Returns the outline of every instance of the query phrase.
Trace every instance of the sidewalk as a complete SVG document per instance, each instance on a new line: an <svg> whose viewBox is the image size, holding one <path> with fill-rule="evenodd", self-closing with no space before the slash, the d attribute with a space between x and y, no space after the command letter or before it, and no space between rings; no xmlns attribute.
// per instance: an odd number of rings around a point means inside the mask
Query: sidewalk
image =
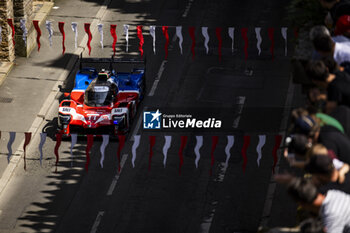
<svg viewBox="0 0 350 233"><path fill-rule="evenodd" d="M15 63L1 63L0 70L0 104L1 114L0 129L1 133L0 146L0 193L2 192L16 167L23 155L24 132L32 132L32 138L38 133L40 124L45 121L45 116L50 106L57 100L61 94L58 86L63 85L65 80L72 71L80 54L84 52L87 39L84 29L83 24L87 22L91 23L91 32L94 34L97 30L97 24L101 19L106 10L106 5L98 5L88 2L80 2L75 4L73 12L69 1L62 0L55 3L60 4L58 9L53 9L46 19L52 21L54 33L52 38L53 44L51 48L49 45L48 33L45 27L45 21L40 25L42 33L40 53L35 45L31 54L28 58L20 57L16 58ZM62 38L57 25L60 21L65 21L66 40L65 38L66 53L62 56ZM16 132L16 137L12 147L13 152L10 163L7 162L8 151L7 144L9 140L9 132ZM70 26L71 22L78 22L78 48L74 49L74 35ZM39 11L37 16L44 20L45 14ZM97 16L93 18L89 17L90 15ZM88 10L89 16L85 16ZM109 0L104 1L108 4ZM42 7L45 11L48 9Z"/></svg>

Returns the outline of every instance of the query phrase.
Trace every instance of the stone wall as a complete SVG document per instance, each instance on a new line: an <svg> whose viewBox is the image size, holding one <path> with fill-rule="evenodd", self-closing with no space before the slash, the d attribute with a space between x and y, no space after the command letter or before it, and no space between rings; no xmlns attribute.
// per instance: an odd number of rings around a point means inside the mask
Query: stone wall
<svg viewBox="0 0 350 233"><path fill-rule="evenodd" d="M28 32L32 30L33 10L33 0L15 0L13 5L15 22L16 34L15 38L16 42L15 53L18 56L22 56L26 57L28 55L27 50L27 45L25 45L23 38L23 32L21 28L20 27L20 19L26 19L26 27L28 31Z"/></svg>
<svg viewBox="0 0 350 233"><path fill-rule="evenodd" d="M0 61L13 61L15 57L15 52L14 47L12 41L12 36L11 29L8 24L7 21L8 18L14 18L13 4L13 0L0 0L0 25L2 29L1 35L2 37L2 41L0 44Z"/></svg>

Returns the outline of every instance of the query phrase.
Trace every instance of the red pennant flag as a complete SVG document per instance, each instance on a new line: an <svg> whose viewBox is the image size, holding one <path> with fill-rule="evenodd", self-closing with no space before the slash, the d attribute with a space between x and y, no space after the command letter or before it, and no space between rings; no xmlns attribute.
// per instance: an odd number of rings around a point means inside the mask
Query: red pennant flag
<svg viewBox="0 0 350 233"><path fill-rule="evenodd" d="M162 29L164 35L166 40L165 47L165 59L167 59L168 55L168 51L169 39L168 30L168 26L163 26Z"/></svg>
<svg viewBox="0 0 350 233"><path fill-rule="evenodd" d="M192 59L194 59L195 55L195 49L194 51L195 45L195 27L189 27L189 33L192 40L191 50L192 52Z"/></svg>
<svg viewBox="0 0 350 233"><path fill-rule="evenodd" d="M216 147L218 142L218 136L212 136L212 140L211 155L211 162L210 175L212 175L212 169L215 162L214 153Z"/></svg>
<svg viewBox="0 0 350 233"><path fill-rule="evenodd" d="M56 169L56 173L57 171L57 167L59 160L59 155L58 150L61 144L62 137L62 133L60 132L61 133L57 133L56 136L56 144L54 150L54 151L56 158L56 164L55 162Z"/></svg>
<svg viewBox="0 0 350 233"><path fill-rule="evenodd" d="M11 28L12 32L12 38L13 44L15 47L15 37L14 39L15 35L15 30L13 22L13 19L11 18L6 20L8 21L7 22Z"/></svg>
<svg viewBox="0 0 350 233"><path fill-rule="evenodd" d="M149 158L149 165L148 169L150 172L151 167L151 163L153 155L153 147L155 144L155 138L156 140L155 136L149 136L150 147Z"/></svg>
<svg viewBox="0 0 350 233"><path fill-rule="evenodd" d="M218 41L218 51L219 59L221 62L222 56L222 39L221 34L222 28L216 28L216 34Z"/></svg>
<svg viewBox="0 0 350 233"><path fill-rule="evenodd" d="M277 163L278 159L277 155L277 151L282 141L282 136L280 135L275 135L275 145L273 149L272 156L273 154L273 159L274 161L272 170L274 174L275 172L275 167Z"/></svg>
<svg viewBox="0 0 350 233"><path fill-rule="evenodd" d="M274 57L274 28L268 28L268 35L271 41L270 52L271 50L272 59L273 61Z"/></svg>
<svg viewBox="0 0 350 233"><path fill-rule="evenodd" d="M137 35L139 39L139 49L141 57L142 59L143 55L143 49L144 39L142 33L142 26L140 25L141 26L137 26Z"/></svg>
<svg viewBox="0 0 350 233"><path fill-rule="evenodd" d="M120 157L120 153L123 148L125 144L125 135L118 135L119 142L118 147L117 155L118 161L118 173L119 173L121 169L120 162L121 161Z"/></svg>
<svg viewBox="0 0 350 233"><path fill-rule="evenodd" d="M184 160L183 153L183 151L186 145L188 137L186 136L181 136L181 143L179 153L180 164L179 165L179 173L181 176L181 168L183 164Z"/></svg>
<svg viewBox="0 0 350 233"><path fill-rule="evenodd" d="M87 48L88 46L89 52L89 56L91 53L91 45L92 35L90 29L90 23L84 23L84 27L85 31L88 35Z"/></svg>
<svg viewBox="0 0 350 233"><path fill-rule="evenodd" d="M37 20L33 20L33 24L35 29L37 33L37 37L36 39L38 47L38 52L39 52L41 44L40 43L41 31L39 25L39 21Z"/></svg>
<svg viewBox="0 0 350 233"><path fill-rule="evenodd" d="M244 173L246 168L247 162L247 153L246 153L250 143L250 136L244 136L244 142L241 153L242 153L243 159L243 163L242 168L243 166L243 171Z"/></svg>
<svg viewBox="0 0 350 233"><path fill-rule="evenodd" d="M87 135L87 139L86 154L86 158L85 169L87 173L88 171L88 169L90 161L90 157L89 153L93 145L93 139L94 141L93 135L89 135L91 134Z"/></svg>
<svg viewBox="0 0 350 233"><path fill-rule="evenodd" d="M111 35L113 38L113 45L112 43L113 53L114 53L113 56L115 56L116 51L115 46L117 41L117 37L116 30L117 25L110 25L110 31Z"/></svg>
<svg viewBox="0 0 350 233"><path fill-rule="evenodd" d="M24 154L24 170L26 170L26 148L29 143L30 143L31 137L31 132L25 132L25 141L23 146ZM1 137L1 131L0 133L0 139Z"/></svg>
<svg viewBox="0 0 350 233"><path fill-rule="evenodd" d="M61 31L62 37L62 54L66 53L65 52L65 35L64 26L64 22L59 22L58 25L60 33Z"/></svg>
<svg viewBox="0 0 350 233"><path fill-rule="evenodd" d="M298 28L294 28L294 35L297 40L299 32Z"/></svg>
<svg viewBox="0 0 350 233"><path fill-rule="evenodd" d="M241 34L243 39L245 43L244 48L245 56L245 60L247 60L248 56L248 38L247 34L248 32L248 28L242 28L241 30Z"/></svg>

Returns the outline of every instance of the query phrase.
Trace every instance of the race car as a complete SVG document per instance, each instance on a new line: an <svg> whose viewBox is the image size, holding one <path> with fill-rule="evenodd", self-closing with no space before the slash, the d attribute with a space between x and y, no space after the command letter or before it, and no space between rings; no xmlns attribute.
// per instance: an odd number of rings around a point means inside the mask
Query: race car
<svg viewBox="0 0 350 233"><path fill-rule="evenodd" d="M64 93L66 98L59 104L58 119L58 127L64 136L68 136L73 133L81 135L88 135L86 134L99 135L106 134L113 135L126 134L130 129L131 123L136 114L137 108L140 102L144 98L145 92L145 65L143 61L125 60L118 60L112 59L81 59L80 64L80 69L76 74L74 87L71 93ZM116 72L113 66L114 64L133 65L131 72ZM105 64L109 62L109 70L101 69L99 70L94 67L82 67L82 63ZM135 64L144 66L141 68L134 68Z"/></svg>

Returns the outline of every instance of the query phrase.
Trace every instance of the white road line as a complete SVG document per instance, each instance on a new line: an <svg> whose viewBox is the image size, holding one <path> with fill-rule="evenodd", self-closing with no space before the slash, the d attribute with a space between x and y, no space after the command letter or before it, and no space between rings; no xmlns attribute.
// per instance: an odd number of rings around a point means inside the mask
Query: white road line
<svg viewBox="0 0 350 233"><path fill-rule="evenodd" d="M188 2L184 12L182 16L182 18L186 18L194 1L195 0L189 0L189 2Z"/></svg>
<svg viewBox="0 0 350 233"><path fill-rule="evenodd" d="M105 212L104 211L100 211L99 213L98 211L98 214L91 230L90 233L96 233L97 231L97 229Z"/></svg>
<svg viewBox="0 0 350 233"><path fill-rule="evenodd" d="M265 227L269 224L268 223L270 217L274 195L276 188L276 183L274 180L273 176L271 176L270 184L269 184L267 193L264 206L263 213L261 219L260 226ZM285 131L287 127L290 112L292 107L291 105L293 100L294 90L295 87L292 81L292 78L290 78L286 101L285 104L285 108L283 114L283 118L281 122L280 131L284 130L281 134L283 135L283 140L285 137ZM281 153L282 152L278 153L278 162L275 168L276 175L278 173L279 169L279 165L281 158Z"/></svg>
<svg viewBox="0 0 350 233"><path fill-rule="evenodd" d="M162 60L164 61L162 62L159 70L157 74L157 77L155 79L150 92L149 92L148 96L153 96L158 85L160 79L165 68L165 64L168 62L166 60Z"/></svg>
<svg viewBox="0 0 350 233"><path fill-rule="evenodd" d="M134 137L138 131L141 125L143 116L143 113L141 113L138 120L136 125L131 135L130 141L134 141ZM147 107L143 107L145 108L142 110L147 111Z"/></svg>
<svg viewBox="0 0 350 233"><path fill-rule="evenodd" d="M120 173L117 173L113 179L111 184L107 193L107 196L113 195L112 194L115 188L120 176L124 166L126 160L128 156L128 154L124 154L122 157L121 162L121 166L120 164L121 168Z"/></svg>
<svg viewBox="0 0 350 233"><path fill-rule="evenodd" d="M211 204L212 208L213 207L209 215L209 216L204 217L200 226L200 230L199 233L209 233L212 222L218 205L218 201L213 201ZM225 165L227 165L224 163L220 163L219 167L220 169L217 176L214 181L217 182L221 183L225 180L224 179L227 169Z"/></svg>
<svg viewBox="0 0 350 233"><path fill-rule="evenodd" d="M239 125L240 120L241 116L241 112L242 113L246 98L245 96L239 96L238 99L237 103L238 105L238 109L237 113L239 114L234 120L233 124L233 128L237 128Z"/></svg>

